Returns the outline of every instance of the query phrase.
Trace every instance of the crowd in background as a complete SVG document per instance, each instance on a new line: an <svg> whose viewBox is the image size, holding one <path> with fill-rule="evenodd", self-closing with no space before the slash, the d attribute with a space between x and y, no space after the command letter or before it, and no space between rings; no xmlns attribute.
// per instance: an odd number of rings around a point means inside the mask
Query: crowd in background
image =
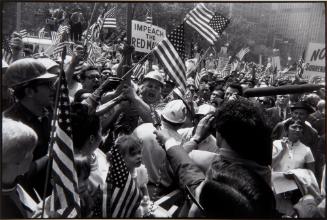
<svg viewBox="0 0 327 220"><path fill-rule="evenodd" d="M9 44L11 56L3 51L2 56L2 208L1 217L40 217L43 203L48 217L63 217L63 213L50 211L53 181L46 178L49 159L48 145L55 138L51 136L53 127L51 122L55 113L59 76L64 73L67 83L70 118L74 156L82 218L122 217L170 217L169 212L160 214L154 202L177 189L181 190L182 197L176 217L325 217L325 148L325 79L315 77L307 80L302 77L305 65L303 59L279 72L271 63L265 66L251 62L245 62L235 56L230 56L225 68L219 69L217 59L211 54L206 55L197 50L185 60L187 71L187 87L185 91L168 76L164 67L152 56L144 62L139 62L144 54L133 52L133 48L126 43L126 32L107 39L100 38L93 43L92 51L85 49L83 42L87 37L86 26L73 28L80 23L81 16L76 12L69 16L71 31L66 37L73 44L63 49L69 54L62 60L62 50L57 54L48 55L43 52L24 51L24 43L19 33L13 33ZM114 197L106 191L113 176L108 172L115 162L111 157L119 152L140 196L135 203L135 209L114 212L106 211L103 204L107 197ZM249 96L246 91L258 89L273 91L280 87L285 88L281 94ZM64 20L49 21L49 31L57 30ZM295 73L291 78L287 73L293 69ZM132 199L119 193L118 198ZM311 88L301 91L303 84ZM131 74L125 74L134 66ZM184 192L189 189L191 195Z"/></svg>

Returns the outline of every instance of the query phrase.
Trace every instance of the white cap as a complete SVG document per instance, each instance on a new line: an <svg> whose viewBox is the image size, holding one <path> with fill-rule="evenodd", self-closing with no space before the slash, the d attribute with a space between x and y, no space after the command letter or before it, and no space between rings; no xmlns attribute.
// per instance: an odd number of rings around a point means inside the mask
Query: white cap
<svg viewBox="0 0 327 220"><path fill-rule="evenodd" d="M170 102L169 102L162 111L161 113L163 118L170 122L174 123L178 123L180 124L184 122L185 122L186 118L187 110L185 105L182 100L174 100Z"/></svg>

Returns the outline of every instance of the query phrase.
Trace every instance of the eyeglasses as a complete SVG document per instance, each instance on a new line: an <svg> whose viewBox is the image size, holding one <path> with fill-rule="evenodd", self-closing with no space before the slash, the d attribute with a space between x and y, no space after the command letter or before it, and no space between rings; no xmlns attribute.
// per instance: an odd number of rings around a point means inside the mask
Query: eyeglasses
<svg viewBox="0 0 327 220"><path fill-rule="evenodd" d="M100 79L100 76L96 75L89 75L91 76L86 76L86 78L91 79Z"/></svg>

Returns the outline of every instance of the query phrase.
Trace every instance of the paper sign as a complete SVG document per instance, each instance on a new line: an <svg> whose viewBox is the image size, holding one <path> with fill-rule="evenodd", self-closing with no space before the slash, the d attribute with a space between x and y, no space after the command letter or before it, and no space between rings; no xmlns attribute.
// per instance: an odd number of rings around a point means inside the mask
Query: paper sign
<svg viewBox="0 0 327 220"><path fill-rule="evenodd" d="M314 43L310 42L306 51L305 58L305 62L309 64L309 65L304 72L303 77L305 78L309 78L309 79L314 76L319 76L324 77L325 75L325 61L326 57L325 50L325 44L318 43Z"/></svg>
<svg viewBox="0 0 327 220"><path fill-rule="evenodd" d="M131 37L131 45L135 47L135 51L141 52L148 53L160 42L166 37L166 30L157 26L143 22L132 20Z"/></svg>

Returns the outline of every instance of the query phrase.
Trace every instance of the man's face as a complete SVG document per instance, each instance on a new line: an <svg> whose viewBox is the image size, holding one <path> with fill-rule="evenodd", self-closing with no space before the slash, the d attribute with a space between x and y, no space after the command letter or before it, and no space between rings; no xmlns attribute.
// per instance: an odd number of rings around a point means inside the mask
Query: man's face
<svg viewBox="0 0 327 220"><path fill-rule="evenodd" d="M303 109L294 109L292 112L292 116L293 120L300 120L301 122L305 122L307 119L309 114L308 114L307 110Z"/></svg>
<svg viewBox="0 0 327 220"><path fill-rule="evenodd" d="M85 72L85 78L82 84L83 84L83 88L88 90L93 91L99 86L100 75L98 71L96 70L90 70Z"/></svg>
<svg viewBox="0 0 327 220"><path fill-rule="evenodd" d="M223 91L219 90L214 90L211 95L210 98L210 102L213 103L220 105L223 101L224 95Z"/></svg>
<svg viewBox="0 0 327 220"><path fill-rule="evenodd" d="M224 100L228 100L231 98L229 97L236 96L237 96L239 91L238 90L234 88L228 87L226 91L225 92Z"/></svg>
<svg viewBox="0 0 327 220"><path fill-rule="evenodd" d="M141 94L144 101L149 104L153 104L159 101L161 97L161 95L162 85L158 82L154 80L145 80L142 85Z"/></svg>
<svg viewBox="0 0 327 220"><path fill-rule="evenodd" d="M201 98L206 99L204 100L209 100L210 96L210 88L208 84L205 84L201 86L199 93Z"/></svg>
<svg viewBox="0 0 327 220"><path fill-rule="evenodd" d="M32 93L32 97L33 99L39 106L49 108L54 107L55 95L56 91L55 84L55 78L53 79L51 79L43 81L37 82L34 87L35 89Z"/></svg>
<svg viewBox="0 0 327 220"><path fill-rule="evenodd" d="M278 105L282 107L286 107L288 105L289 101L289 95L277 95L277 101Z"/></svg>

